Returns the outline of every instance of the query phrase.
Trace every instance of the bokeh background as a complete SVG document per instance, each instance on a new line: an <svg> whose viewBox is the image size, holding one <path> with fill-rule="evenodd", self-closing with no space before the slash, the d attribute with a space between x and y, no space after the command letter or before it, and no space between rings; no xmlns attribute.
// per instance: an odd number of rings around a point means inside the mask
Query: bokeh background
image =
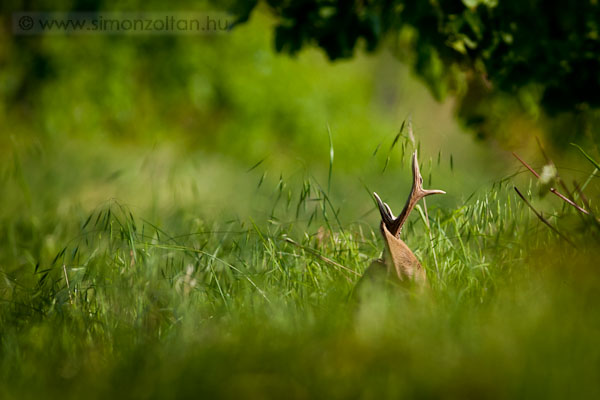
<svg viewBox="0 0 600 400"><path fill-rule="evenodd" d="M29 207L35 214L45 208L68 214L74 208L91 209L112 197L157 216L182 204L195 205L199 217L224 212L224 218L240 213L262 212L260 198L270 189L256 190L259 182L264 178L263 188L274 188L281 174L287 181L310 173L326 184L330 158L330 131L335 154L333 190L352 205L343 209L344 220L359 219L373 205L364 187L390 194L398 192L410 179L400 160L402 147L408 142L407 128L393 150L389 150L402 125L411 121L415 138L422 143L420 158L426 173L436 177L431 184L441 183L450 195L438 200L445 204L458 204L482 185L515 171L509 153L495 143L477 142L454 121L452 98L440 104L391 52L385 48L373 55L358 54L354 60L329 62L321 50L309 49L294 57L273 51L274 18L264 7L248 22L227 33L212 35L159 36L79 35L14 36L5 24L2 43L2 145L7 173L21 173L29 188L9 190L12 207ZM213 6L190 4L185 6L192 10ZM529 137L526 128L515 136ZM67 4L57 8L68 9L77 5ZM17 211L5 208L8 215Z"/></svg>
<svg viewBox="0 0 600 400"><path fill-rule="evenodd" d="M388 397L593 397L598 394L598 337L597 219L586 219L542 188L512 155L513 150L540 172L547 163L537 138L568 184L587 182L588 201L594 206L598 191L595 166L568 142L575 141L597 161L597 127L572 115L545 113L525 95L517 108L508 93L492 103L451 95L442 96L412 67L407 50L390 38L371 53L359 45L353 57L331 61L323 50L309 45L292 55L275 51L275 32L280 20L261 2L246 21L227 33L208 35L15 35L10 27L12 11L183 11L222 10L225 5L212 2L182 2L6 1L0 9L0 398L79 397L177 398L201 394L213 397L371 398ZM418 148L425 187L445 190L448 194L427 199L428 216L415 212L405 230L405 239L426 266L433 291L421 300L409 296L362 313L349 306L349 293L370 260L381 255L382 244L377 232L379 217L371 193L376 190L396 211L404 204L411 182L409 155ZM513 184L577 247L577 251L540 221L514 193ZM480 113L484 108L495 134L485 134L465 121L465 112Z"/></svg>

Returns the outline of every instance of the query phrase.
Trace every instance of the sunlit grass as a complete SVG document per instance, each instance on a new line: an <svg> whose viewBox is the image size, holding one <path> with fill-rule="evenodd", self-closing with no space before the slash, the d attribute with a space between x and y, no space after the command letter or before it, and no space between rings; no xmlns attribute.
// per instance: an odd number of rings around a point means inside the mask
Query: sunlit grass
<svg viewBox="0 0 600 400"><path fill-rule="evenodd" d="M367 302L357 301L352 291L369 261L380 256L382 245L376 226L364 219L349 221L342 218L344 202L309 172L299 179L262 180L262 171L255 171L262 210L258 215L223 219L199 215L191 205L178 205L154 219L116 199L102 202L90 212L74 206L70 215L47 210L43 219L28 213L3 214L0 230L0 346L0 393L3 398L50 397L98 397L175 398L183 396L325 398L432 397L594 397L598 395L599 338L597 256L594 234L576 250L543 226L513 192L511 179L482 189L457 207L441 207L429 201L428 229L422 207L404 228L403 237L424 264L431 288L424 293L383 293ZM31 193L32 201L47 188L27 186L12 166L2 177L7 187ZM333 164L331 180L337 180Z"/></svg>

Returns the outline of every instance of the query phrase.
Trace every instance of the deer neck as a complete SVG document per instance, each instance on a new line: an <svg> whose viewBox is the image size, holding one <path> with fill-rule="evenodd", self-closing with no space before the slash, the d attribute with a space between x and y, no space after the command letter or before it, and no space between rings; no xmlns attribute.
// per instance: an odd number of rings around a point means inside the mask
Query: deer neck
<svg viewBox="0 0 600 400"><path fill-rule="evenodd" d="M392 235L384 224L381 224L381 230L385 241L384 261L388 269L389 275L393 276L395 275L400 281L409 280L419 280L424 279L421 266L414 254L402 240Z"/></svg>

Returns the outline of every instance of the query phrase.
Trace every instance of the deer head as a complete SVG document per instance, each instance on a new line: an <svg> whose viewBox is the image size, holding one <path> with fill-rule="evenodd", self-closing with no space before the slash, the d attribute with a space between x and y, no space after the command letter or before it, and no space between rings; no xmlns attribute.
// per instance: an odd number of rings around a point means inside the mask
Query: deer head
<svg viewBox="0 0 600 400"><path fill-rule="evenodd" d="M388 276L394 271L396 276L401 280L426 281L425 273L418 260L409 248L399 237L402 228L412 210L420 200L427 196L435 194L446 194L441 190L425 190L422 186L423 180L419 168L417 157L417 152L415 151L412 156L412 165L413 181L411 191L402 211L398 217L394 216L388 204L384 203L375 192L374 195L380 212L381 218L380 228L385 244L386 248L384 252L383 260L378 260L379 264L387 266Z"/></svg>

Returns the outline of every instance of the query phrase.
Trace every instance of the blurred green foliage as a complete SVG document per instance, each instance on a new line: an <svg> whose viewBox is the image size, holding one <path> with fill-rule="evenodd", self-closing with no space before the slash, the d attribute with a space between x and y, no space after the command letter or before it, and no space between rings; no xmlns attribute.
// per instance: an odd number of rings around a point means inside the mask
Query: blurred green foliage
<svg viewBox="0 0 600 400"><path fill-rule="evenodd" d="M360 152L365 156L374 149L355 146L354 142L367 132L380 138L396 130L405 115L383 116L371 99L377 81L369 71L377 67L376 62L364 60L351 65L327 68L327 60L317 53L309 54L303 63L271 53L268 27L274 22L268 18L258 14L256 24L237 27L235 34L204 36L92 36L82 35L16 36L11 34L9 20L5 19L0 57L3 66L0 78L0 123L12 127L11 133L18 136L34 130L36 137L55 142L71 138L105 138L151 144L166 137L185 143L190 149L223 150L248 166L267 156L277 160L288 160L289 155L310 147L322 148L324 160L328 149L327 124L336 132L343 131L345 140L339 142L338 164L351 166L352 157L344 154ZM99 2L91 4L66 3L62 5L41 3L3 6L7 18L14 9L101 9L110 5ZM128 2L116 8L125 10L141 6L141 2ZM210 4L185 3L180 7L206 9ZM320 156L319 152L304 152L308 162L312 156ZM145 10L159 5L144 3Z"/></svg>
<svg viewBox="0 0 600 400"><path fill-rule="evenodd" d="M430 1L381 0L365 2L334 2L322 0L292 1L268 0L269 7L279 19L275 31L275 48L294 54L307 45L316 45L323 48L331 60L353 57L358 46L372 52L382 42L393 42L401 58L408 62L439 100L451 93L459 98L457 113L466 125L475 129L478 134L502 137L504 127L497 113L499 108L519 111L533 118L538 116L542 110L551 116L564 112L573 113L571 134L555 124L553 132L559 142L564 136L577 137L588 134L599 118L597 110L600 104L600 6L597 1L558 2L537 0L527 1L464 0ZM238 12L241 20L247 19L252 8L243 0ZM582 119L584 124L575 124Z"/></svg>
<svg viewBox="0 0 600 400"><path fill-rule="evenodd" d="M264 12L255 13L250 23L237 26L231 33L215 35L164 36L76 35L13 36L10 27L10 11L27 9L32 10L163 10L160 2L143 3L132 1L115 5L108 2L43 2L2 4L4 17L0 45L0 123L6 128L0 138L0 151L7 157L7 174L21 173L24 187L53 182L43 195L31 195L31 189L10 193L9 210L27 205L36 210L81 203L88 209L113 195L154 207L206 197L204 202L224 204L231 187L244 187L245 194L265 176L265 183L276 185L282 175L301 180L304 173L322 177L329 160L328 125L334 138L336 178L332 189L353 198L366 193L363 182L408 180L401 173L401 151L409 143L405 130L395 149L390 147L399 128L412 113L416 135L424 144L421 158L430 174L431 158L442 159L435 168L447 178L450 153L461 152L460 164L480 163L489 157L488 150L471 144L467 138L457 139L458 127L450 121L447 107L437 105L392 57L383 56L332 64L318 51L308 51L296 59L272 52L271 30L276 21ZM474 191L486 176L484 171L501 169L502 162L468 174L456 173L453 182L467 192ZM200 165L204 166L194 185L199 188L197 193L178 189L190 187L178 181ZM219 7L214 4L182 2L179 9L192 11ZM174 195L152 197L155 183L165 184ZM235 212L248 212L250 202L228 202ZM351 219L366 211L349 209ZM247 170L264 160L250 175Z"/></svg>
<svg viewBox="0 0 600 400"><path fill-rule="evenodd" d="M332 64L318 51L309 49L295 58L273 52L272 33L278 22L261 9L228 34L207 36L12 35L8 17L14 10L165 10L163 2L17 1L0 5L3 12L0 49L0 399L49 398L275 398L520 397L533 398L598 397L599 337L597 224L551 195L538 200L535 187L507 152L472 143L451 120L451 101L440 105L386 52ZM351 299L352 288L371 259L381 256L382 243L377 231L378 215L370 195L375 189L396 211L409 191L408 154L417 146L426 185L449 192L420 206L405 226L403 238L426 267L432 290L421 296L409 291L358 305ZM596 153L585 146L585 156L572 148L581 163L569 161L570 169L556 168L565 182L577 180L594 206L598 194ZM510 188L515 182L538 209L579 247L574 249L537 220ZM530 131L531 123L511 114L510 140ZM191 11L220 4L183 2L177 8ZM540 172L546 160L520 153ZM432 63L431 77L438 75L444 64ZM502 103L495 111L504 116L511 109ZM416 144L407 132L411 114Z"/></svg>

